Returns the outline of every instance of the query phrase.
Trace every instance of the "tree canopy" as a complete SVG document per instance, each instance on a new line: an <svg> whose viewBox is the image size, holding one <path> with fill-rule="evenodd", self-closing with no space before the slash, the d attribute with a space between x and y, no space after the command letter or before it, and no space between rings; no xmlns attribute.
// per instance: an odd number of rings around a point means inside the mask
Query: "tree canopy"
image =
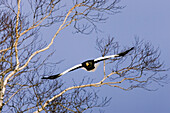
<svg viewBox="0 0 170 113"><path fill-rule="evenodd" d="M167 70L160 58L160 52L159 48L154 48L150 43L138 38L133 42L134 50L122 58L114 58L103 62L103 71L104 71L102 79L98 81L94 81L89 78L82 79L80 83L74 83L74 85L68 87L64 87L63 82L57 79L51 81L41 79L46 70L49 74L53 73L56 66L60 64L61 61L57 61L49 62L50 57L54 54L55 51L45 52L55 44L54 41L63 29L67 29L68 25L73 28L73 32L88 35L93 32L97 32L98 30L96 24L100 22L105 22L108 18L108 16L113 15L120 12L125 6L119 6L120 0L75 0L71 1L57 0L17 0L17 2L12 0L1 0L0 5L1 8L0 13L0 81L1 85L0 92L0 110L8 112L33 112L37 113L42 111L49 112L73 112L78 113L93 109L95 107L102 107L107 106L111 98L105 97L99 97L95 88L107 85L111 88L115 87L124 90L131 90L135 88L143 88L147 90L154 90L147 87L154 82L160 85L166 80L167 74L158 74ZM114 38L109 37L105 39L96 39L96 45L98 52L99 50L102 56L113 53L116 54L124 51L131 47L128 47L121 49L118 42L115 42ZM57 25L53 37L46 37L51 40L48 42L43 41L39 33L41 33L43 28L51 27L53 25ZM112 67L112 71L106 72L108 67Z"/></svg>

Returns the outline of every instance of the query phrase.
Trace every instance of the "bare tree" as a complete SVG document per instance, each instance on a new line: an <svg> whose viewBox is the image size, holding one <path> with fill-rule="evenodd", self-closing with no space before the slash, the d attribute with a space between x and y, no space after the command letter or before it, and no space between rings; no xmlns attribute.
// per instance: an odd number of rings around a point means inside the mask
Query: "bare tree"
<svg viewBox="0 0 170 113"><path fill-rule="evenodd" d="M64 89L62 81L55 80L51 81L40 79L42 74L47 73L52 73L56 65L61 62L56 60L55 64L47 61L53 55L54 51L49 54L41 56L44 52L50 48L59 33L68 26L73 25L74 31L76 33L88 34L95 30L97 31L96 23L105 21L107 19L105 15L118 13L123 7L118 6L119 0L110 1L104 0L73 0L72 5L67 6L63 0L29 0L25 1L19 0L15 1L11 0L1 0L0 4L1 8L0 15L0 78L0 111L25 112L33 112L37 113L42 111L49 112L73 112L78 113L96 107L102 107L108 105L110 98L104 98L99 102L98 96L94 89L96 87L100 87L104 85L108 85L112 87L116 87L125 90L130 90L137 87L143 88L147 88L146 86L152 82L155 82L161 85L161 81L166 77L161 75L157 77L157 74L165 70L162 63L158 60L160 55L158 49L155 50L150 43L146 43L136 40L134 44L135 50L125 57L120 59L113 59L108 61L104 61L104 74L103 79L97 82L87 79L83 79L81 83L79 83ZM113 50L117 54L120 45L111 38L107 40L98 40L97 43L98 50L100 50L102 56L104 56ZM39 36L42 28L49 27L54 24L59 25L53 37L52 36L49 43L43 42ZM105 73L108 65L114 67L112 71L108 75ZM125 62L128 65L124 65ZM129 59L131 60L124 60Z"/></svg>
<svg viewBox="0 0 170 113"><path fill-rule="evenodd" d="M45 106L50 103L49 98L55 99L54 94L61 91L57 91L61 88L62 84L56 84L56 80L54 88L54 84L47 81L45 82L40 79L40 73L43 74L43 67L48 73L52 72L56 64L60 62L53 63L47 62L49 58L53 53L53 52L45 56L42 60L41 53L49 49L57 35L64 29L68 26L72 24L75 29L75 32L85 33L87 34L96 29L95 23L98 22L103 21L106 19L103 15L108 13L113 14L117 12L117 10L123 8L116 6L119 0L108 2L104 0L97 1L85 0L74 0L72 6L66 6L65 3L69 1L53 0L29 0L25 1L19 0L15 1L11 0L1 0L0 3L1 8L0 15L0 20L1 26L0 30L1 34L0 47L0 55L1 53L0 62L0 73L1 77L0 79L1 83L0 94L0 110L6 111L10 110L14 112L35 111L39 112L45 110ZM45 27L49 27L54 24L60 24L54 35L49 43L41 41L41 38L38 39L41 28ZM59 105L65 108L59 101ZM47 83L49 87L44 87ZM91 94L87 94L87 92L83 92L88 95L93 95ZM93 106L88 105L89 109Z"/></svg>
<svg viewBox="0 0 170 113"><path fill-rule="evenodd" d="M138 38L135 38L133 45L135 47L134 51L124 57L120 59L112 59L111 61L105 62L104 63L104 76L103 80L100 81L100 85L108 85L112 87L116 87L125 90L131 90L135 88L143 88L147 90L157 90L151 87L149 87L152 83L156 83L162 86L166 81L167 74L163 73L169 69L164 68L164 64L160 59L160 53L159 48L154 48L151 43L142 41ZM114 38L109 38L103 42L103 38L102 40L97 40L97 48L101 53L104 56L110 52L115 53L119 50L119 46L118 42L113 42ZM112 66L112 72L108 75L105 74L106 71L105 68L107 65ZM110 82L103 82L107 80L109 78Z"/></svg>

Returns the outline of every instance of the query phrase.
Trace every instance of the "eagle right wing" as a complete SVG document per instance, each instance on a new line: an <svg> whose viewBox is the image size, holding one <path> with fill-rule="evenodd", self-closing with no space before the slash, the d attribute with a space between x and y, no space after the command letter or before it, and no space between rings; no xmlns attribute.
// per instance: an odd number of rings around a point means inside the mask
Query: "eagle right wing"
<svg viewBox="0 0 170 113"><path fill-rule="evenodd" d="M117 57L121 57L122 56L123 57L124 56L129 52L135 48L133 46L131 49L127 50L124 52L122 52L118 54L112 55L101 57L95 59L94 62L97 63L104 60L111 58Z"/></svg>

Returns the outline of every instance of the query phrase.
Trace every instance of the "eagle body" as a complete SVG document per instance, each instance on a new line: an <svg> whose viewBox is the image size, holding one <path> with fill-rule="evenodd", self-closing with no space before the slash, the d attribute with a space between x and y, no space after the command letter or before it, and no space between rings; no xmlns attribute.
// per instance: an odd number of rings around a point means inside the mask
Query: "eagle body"
<svg viewBox="0 0 170 113"><path fill-rule="evenodd" d="M91 71L91 70L95 69L95 64L94 60L88 60L82 63L82 67L84 67L87 71Z"/></svg>

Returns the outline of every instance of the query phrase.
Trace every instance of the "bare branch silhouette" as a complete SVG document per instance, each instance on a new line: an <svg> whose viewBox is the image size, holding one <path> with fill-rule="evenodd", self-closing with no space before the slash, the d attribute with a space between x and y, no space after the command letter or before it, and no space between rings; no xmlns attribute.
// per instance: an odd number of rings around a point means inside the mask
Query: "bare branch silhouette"
<svg viewBox="0 0 170 113"><path fill-rule="evenodd" d="M49 80L41 80L42 75L52 74L61 60L49 62L49 60L55 51L51 51L49 50L54 43L55 39L62 30L72 25L74 33L90 34L93 30L98 31L97 23L106 21L108 15L113 15L119 12L124 7L118 6L119 0L110 1L104 0L73 0L71 5L66 5L64 0L26 0L28 1L21 0L13 1L15 0L1 0L0 3L1 10L0 11L0 112L33 112L38 113L42 111L49 112L83 112L87 110L90 110L95 107L103 107L108 105L110 98L104 97L100 100L99 97L94 89L101 86L106 85L119 88L125 90L131 90L135 88L143 88L149 90L148 86L152 83L156 83L162 85L167 76L159 73L166 71L163 64L160 60L160 55L159 48L156 49L149 43L136 39L133 45L136 48L122 58L116 58L105 61L103 67L104 71L104 75L102 79L98 81L83 79L80 84L76 83L72 86L64 87L62 81L56 80L49 81ZM101 39L96 40L97 49L101 52L101 56L104 56L108 54L119 53L130 48L130 46L120 50L119 42L114 42L114 38L108 38L107 40ZM39 36L43 28L51 27L52 25L56 26L55 32L52 37L48 37L49 41L47 42ZM112 68L112 70L107 70L108 66Z"/></svg>

